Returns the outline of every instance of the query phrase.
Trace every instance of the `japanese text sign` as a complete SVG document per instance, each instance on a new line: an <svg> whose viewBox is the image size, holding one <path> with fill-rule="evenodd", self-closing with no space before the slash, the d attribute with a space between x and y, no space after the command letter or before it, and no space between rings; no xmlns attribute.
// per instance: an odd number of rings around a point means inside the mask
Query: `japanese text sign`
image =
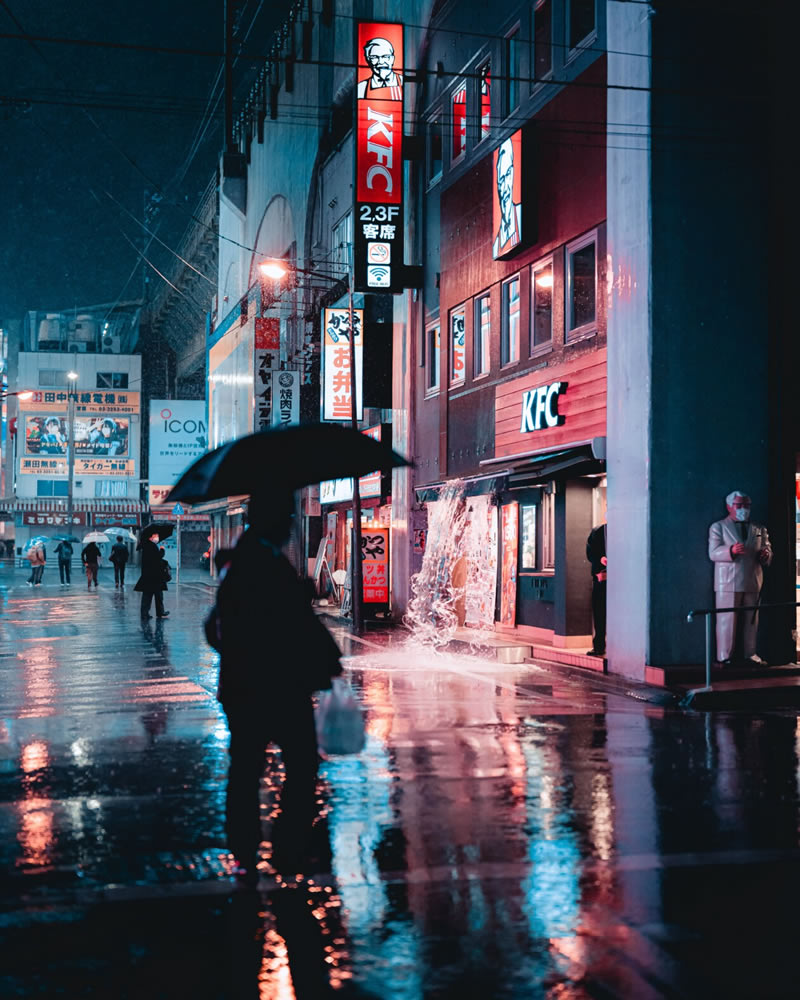
<svg viewBox="0 0 800 1000"><path fill-rule="evenodd" d="M356 205L354 229L354 288L359 291L398 291L402 288L403 248L403 166L402 147L403 125L403 25L359 21L357 34L356 137L355 173Z"/></svg>
<svg viewBox="0 0 800 1000"><path fill-rule="evenodd" d="M389 529L385 527L362 527L362 557L363 591L364 603L389 604Z"/></svg>
<svg viewBox="0 0 800 1000"><path fill-rule="evenodd" d="M323 381L322 419L328 421L350 421L352 417L352 392L353 384L351 368L350 333L350 311L346 308L326 308L323 313ZM363 418L363 309L352 309L354 332L355 362L356 366L355 385L357 392L357 419Z"/></svg>
<svg viewBox="0 0 800 1000"><path fill-rule="evenodd" d="M282 370L273 373L272 380L272 409L271 418L273 427L281 427L299 424L300 415L300 371L288 370Z"/></svg>
<svg viewBox="0 0 800 1000"><path fill-rule="evenodd" d="M139 412L139 393L135 391L101 390L94 391L77 389L74 393L75 399L75 410L77 414L135 414ZM66 389L33 390L30 399L19 400L19 410L26 412L53 412L67 414L69 394Z"/></svg>

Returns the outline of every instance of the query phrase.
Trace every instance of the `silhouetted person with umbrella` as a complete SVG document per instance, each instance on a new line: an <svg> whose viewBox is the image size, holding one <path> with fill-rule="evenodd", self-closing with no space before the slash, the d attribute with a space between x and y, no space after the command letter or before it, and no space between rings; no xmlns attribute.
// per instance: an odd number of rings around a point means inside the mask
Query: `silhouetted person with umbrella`
<svg viewBox="0 0 800 1000"><path fill-rule="evenodd" d="M141 566L141 575L133 590L142 593L141 604L141 617L143 621L150 618L150 610L154 596L156 607L156 617L160 619L167 617L169 613L164 609L163 592L166 588L163 572L161 555L157 544L160 539L158 531L149 532L145 531L145 537L140 543L142 553Z"/></svg>
<svg viewBox="0 0 800 1000"><path fill-rule="evenodd" d="M293 495L287 492L277 498L250 500L249 525L236 547L219 587L216 605L205 632L221 655L218 695L227 716L230 732L230 763L226 803L226 827L229 845L237 863L237 874L251 880L255 878L261 832L258 790L269 742L280 745L286 775L278 815L273 828L271 864L277 869L291 874L301 870L308 855L315 812L318 753L311 692L331 687L331 677L341 674L340 650L311 607L310 592L280 549L290 533L293 510Z"/></svg>

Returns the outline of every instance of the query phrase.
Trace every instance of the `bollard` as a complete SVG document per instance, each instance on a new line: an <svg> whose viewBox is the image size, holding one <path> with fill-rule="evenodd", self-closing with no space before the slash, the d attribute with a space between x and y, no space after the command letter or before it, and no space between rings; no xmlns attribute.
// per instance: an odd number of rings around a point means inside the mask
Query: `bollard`
<svg viewBox="0 0 800 1000"><path fill-rule="evenodd" d="M705 617L705 666L706 688L711 689L711 653L712 631L712 616L708 613Z"/></svg>

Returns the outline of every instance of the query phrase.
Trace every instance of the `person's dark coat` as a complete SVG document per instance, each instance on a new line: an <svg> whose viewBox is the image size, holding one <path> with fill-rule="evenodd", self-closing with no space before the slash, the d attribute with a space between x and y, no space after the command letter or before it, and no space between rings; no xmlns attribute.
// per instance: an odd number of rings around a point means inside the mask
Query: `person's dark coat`
<svg viewBox="0 0 800 1000"><path fill-rule="evenodd" d="M56 547L55 551L58 557L59 562L70 562L73 554L73 548L70 542L62 540Z"/></svg>
<svg viewBox="0 0 800 1000"><path fill-rule="evenodd" d="M278 548L249 529L239 541L218 591L217 603L206 623L206 637L220 653L220 683L218 695L225 706L236 703L252 704L266 698L271 702L285 694L309 695L312 691L331 688L331 678L341 673L340 650L328 631L312 610L309 591L290 563Z"/></svg>
<svg viewBox="0 0 800 1000"><path fill-rule="evenodd" d="M606 550L606 524L601 524L592 529L587 539L586 554L587 558L591 565L591 569L593 576L607 572L607 566L600 560L607 555Z"/></svg>
<svg viewBox="0 0 800 1000"><path fill-rule="evenodd" d="M141 574L134 588L135 591L157 593L155 592L166 590L161 563L161 556L157 545L148 539L142 543Z"/></svg>
<svg viewBox="0 0 800 1000"><path fill-rule="evenodd" d="M110 555L110 562L119 566L124 566L128 563L129 554L127 546L123 543L115 543L112 547Z"/></svg>
<svg viewBox="0 0 800 1000"><path fill-rule="evenodd" d="M98 564L101 557L101 552L96 543L91 542L83 549L81 557L84 564Z"/></svg>

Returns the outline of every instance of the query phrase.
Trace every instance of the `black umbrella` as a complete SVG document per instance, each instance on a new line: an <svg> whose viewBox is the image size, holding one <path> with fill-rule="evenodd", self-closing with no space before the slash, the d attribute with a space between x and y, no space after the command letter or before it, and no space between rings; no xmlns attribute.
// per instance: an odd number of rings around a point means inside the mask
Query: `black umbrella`
<svg viewBox="0 0 800 1000"><path fill-rule="evenodd" d="M78 543L82 540L72 535L60 534L58 535L54 535L53 539L57 541L63 541L73 543Z"/></svg>
<svg viewBox="0 0 800 1000"><path fill-rule="evenodd" d="M150 538L152 534L157 533L160 541L162 541L172 535L174 531L174 525L167 522L152 522L139 529L140 537L139 545L145 540Z"/></svg>
<svg viewBox="0 0 800 1000"><path fill-rule="evenodd" d="M332 479L363 475L411 464L387 445L353 429L332 424L311 424L259 432L223 445L200 458L184 473L165 501L194 503L227 496L267 494L280 489L294 490L306 485Z"/></svg>

